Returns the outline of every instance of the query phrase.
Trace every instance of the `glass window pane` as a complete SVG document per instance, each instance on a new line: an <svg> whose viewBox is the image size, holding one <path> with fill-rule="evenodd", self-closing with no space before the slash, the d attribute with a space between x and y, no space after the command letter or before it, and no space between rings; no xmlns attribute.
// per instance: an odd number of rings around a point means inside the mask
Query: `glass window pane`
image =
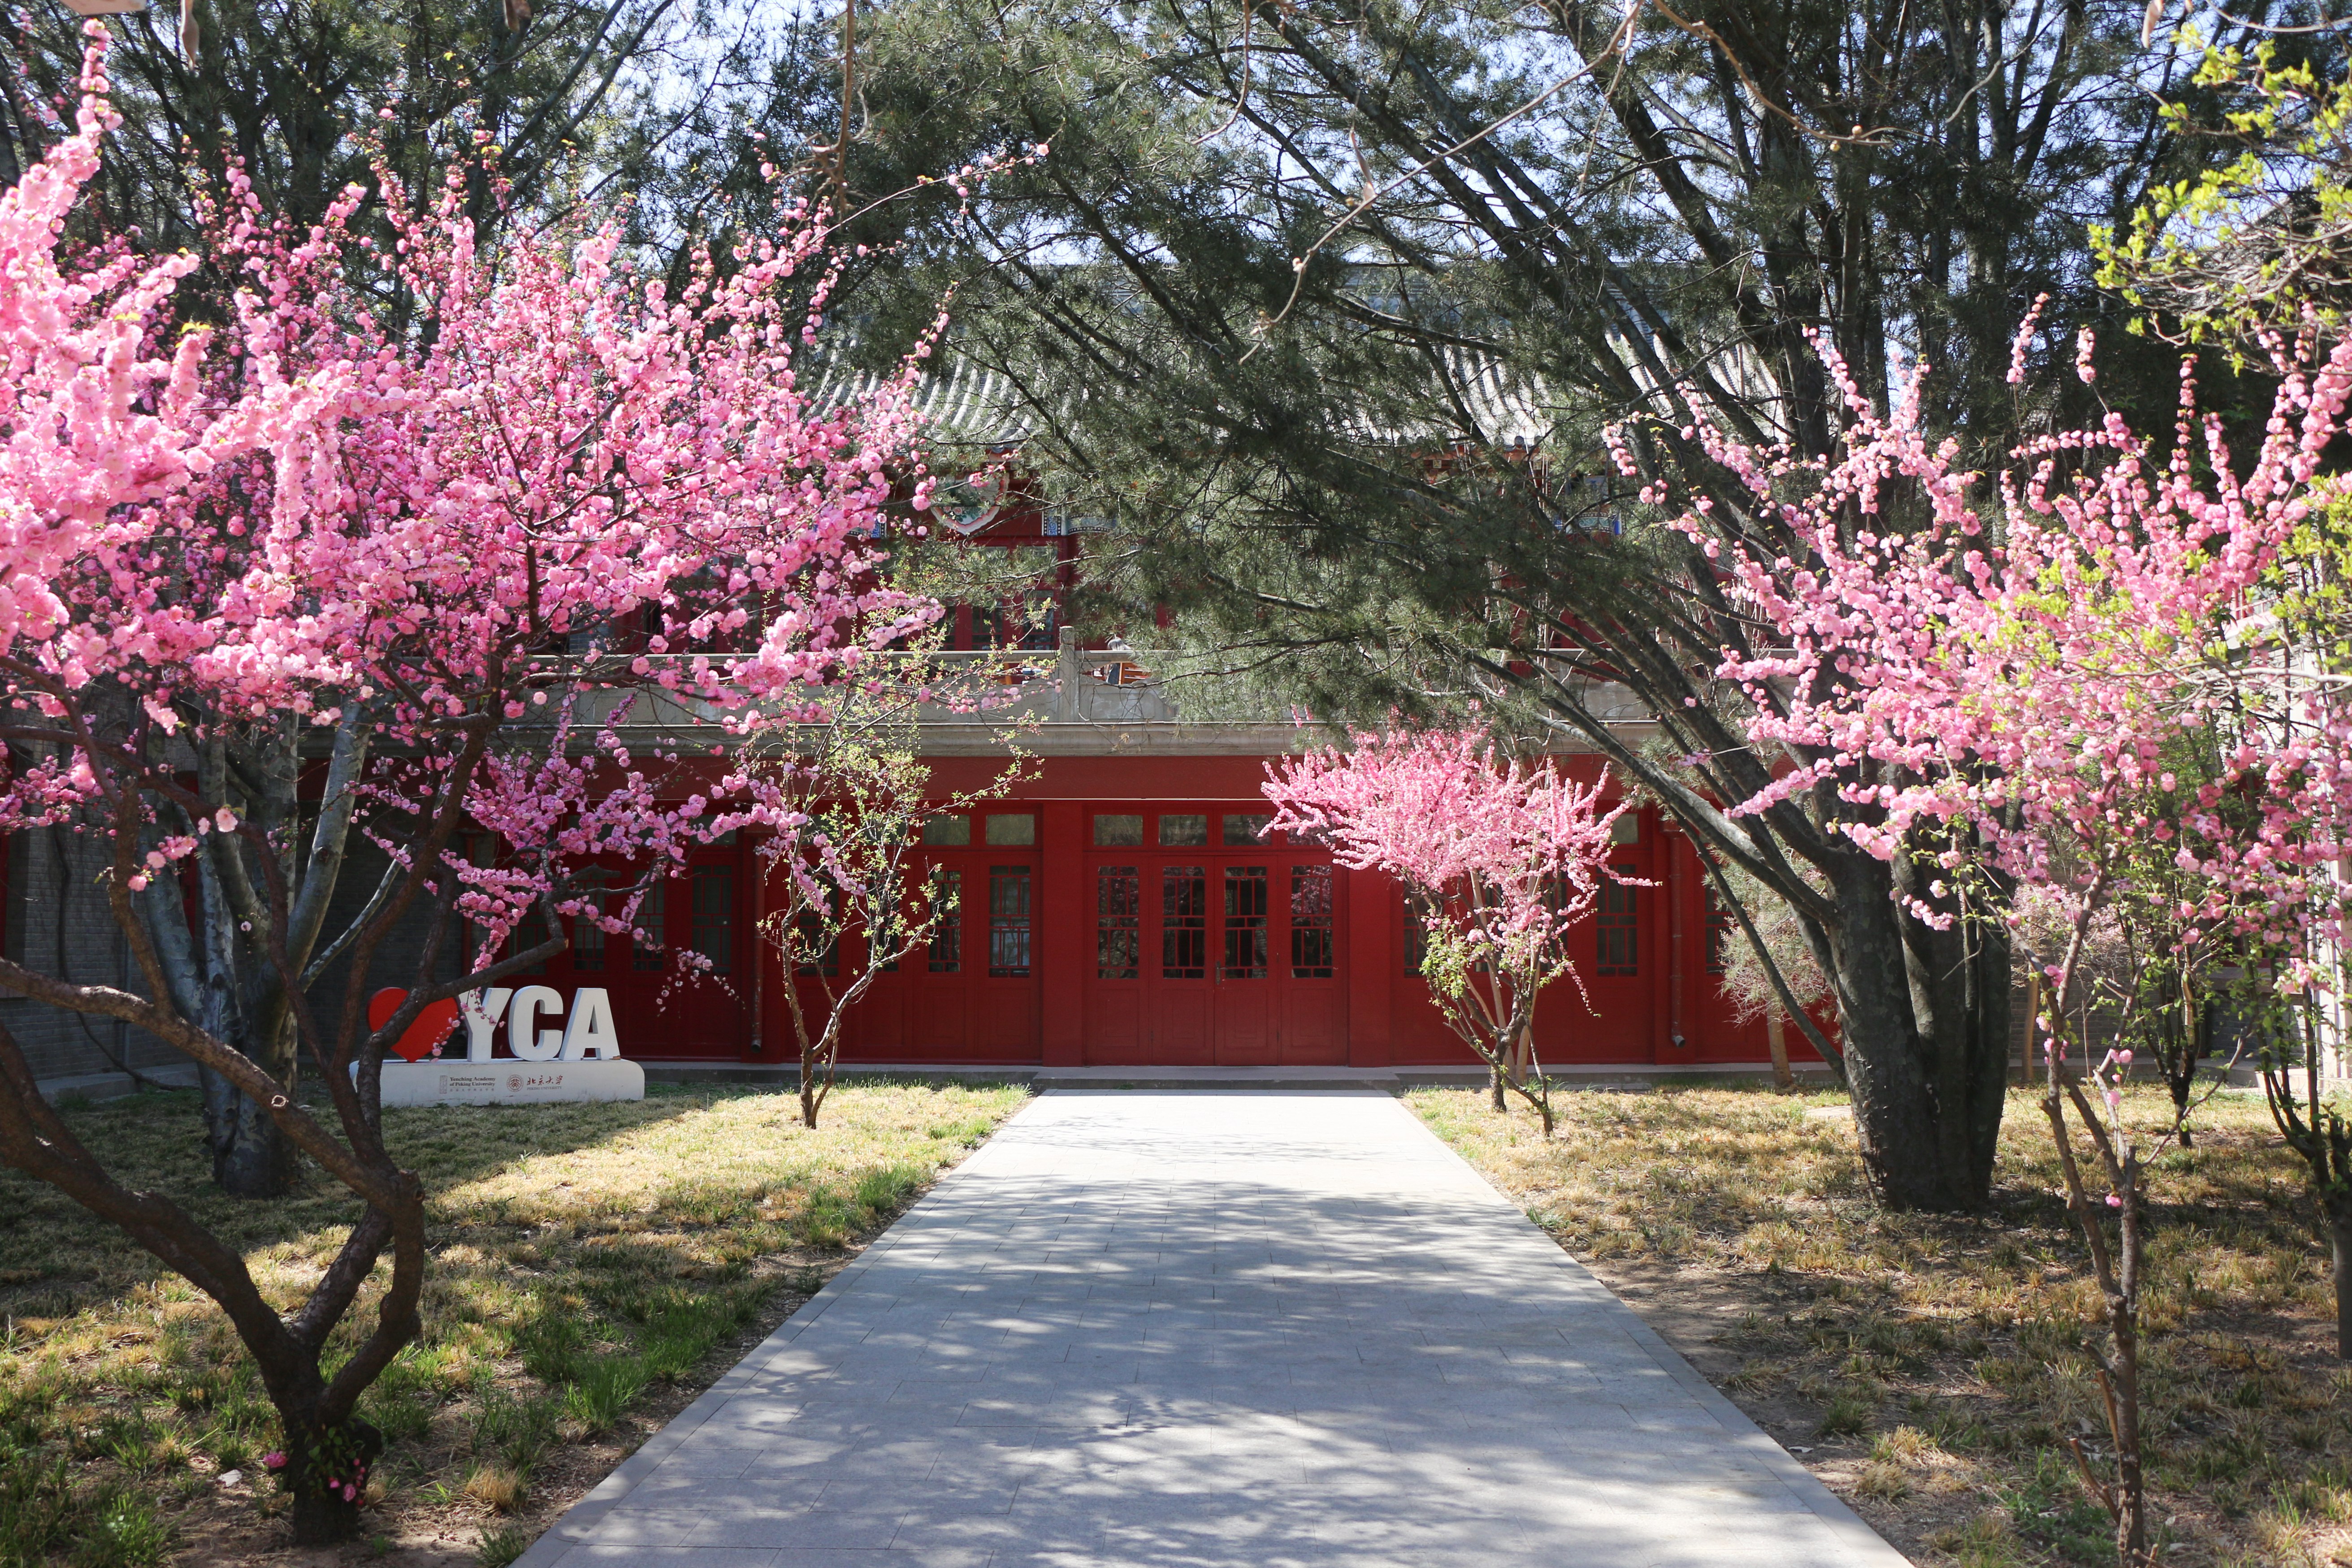
<svg viewBox="0 0 2352 1568"><path fill-rule="evenodd" d="M1139 815L1096 815L1093 819L1093 843L1099 847L1138 847L1143 843L1142 816Z"/></svg>
<svg viewBox="0 0 2352 1568"><path fill-rule="evenodd" d="M1204 868L1196 866L1162 868L1162 960L1164 978L1197 979L1205 978L1207 948L1207 898Z"/></svg>
<svg viewBox="0 0 2352 1568"><path fill-rule="evenodd" d="M1202 847L1207 844L1207 817L1205 814L1192 815L1162 815L1159 819L1159 844L1170 847Z"/></svg>
<svg viewBox="0 0 2352 1568"><path fill-rule="evenodd" d="M1335 946L1331 868L1326 865L1292 866L1290 872L1290 961L1294 979L1330 978L1334 975Z"/></svg>
<svg viewBox="0 0 2352 1568"><path fill-rule="evenodd" d="M1024 814L1016 816L991 815L986 819L985 842L992 847L1022 847L1034 845L1035 841L1035 816Z"/></svg>
<svg viewBox="0 0 2352 1568"><path fill-rule="evenodd" d="M1637 868L1631 865L1612 866L1600 889L1596 956L1598 974L1608 976L1630 976L1638 974L1636 889L1616 879L1638 875Z"/></svg>
<svg viewBox="0 0 2352 1568"><path fill-rule="evenodd" d="M1261 836L1271 821L1271 814L1224 814L1222 823L1222 842L1227 846L1249 846L1263 842Z"/></svg>
<svg viewBox="0 0 2352 1568"><path fill-rule="evenodd" d="M517 957L533 948L542 945L549 940L545 917L541 906L534 900L510 931L501 957ZM544 975L547 972L546 961L542 960L515 973L526 975Z"/></svg>
<svg viewBox="0 0 2352 1568"><path fill-rule="evenodd" d="M1137 867L1101 867L1097 872L1097 979L1138 979L1139 960L1139 879Z"/></svg>
<svg viewBox="0 0 2352 1568"><path fill-rule="evenodd" d="M928 943L928 972L935 973L961 973L961 941L962 911L961 906L961 872L951 869L942 869L937 873L936 889L940 915Z"/></svg>
<svg viewBox="0 0 2352 1568"><path fill-rule="evenodd" d="M1000 866L990 868L989 942L989 974L993 977L1024 977L1030 973L1030 868Z"/></svg>
<svg viewBox="0 0 2352 1568"><path fill-rule="evenodd" d="M571 961L574 973L603 973L606 966L607 933L592 917L604 911L607 874L603 868L591 867L581 872L576 880L575 900L581 909L571 919L572 936Z"/></svg>
<svg viewBox="0 0 2352 1568"><path fill-rule="evenodd" d="M829 917L837 908L837 890L826 889L825 908L821 910L803 904L794 920L795 973L803 975L835 975L839 968L839 932Z"/></svg>
<svg viewBox="0 0 2352 1568"><path fill-rule="evenodd" d="M971 825L969 816L959 814L943 814L929 816L924 820L921 837L922 844L936 847L965 847L971 844Z"/></svg>
<svg viewBox="0 0 2352 1568"><path fill-rule="evenodd" d="M1268 875L1266 867L1226 867L1223 877L1223 944L1220 978L1226 980L1264 979L1267 973L1268 931Z"/></svg>
<svg viewBox="0 0 2352 1568"><path fill-rule="evenodd" d="M1727 975L1731 955L1730 944L1735 928L1735 916L1712 884L1705 885L1706 948L1705 952L1706 972L1711 975Z"/></svg>
<svg viewBox="0 0 2352 1568"><path fill-rule="evenodd" d="M709 960L711 971L721 975L732 973L734 915L734 868L727 866L706 866L694 868L692 896L693 949Z"/></svg>
<svg viewBox="0 0 2352 1568"><path fill-rule="evenodd" d="M666 941L666 881L656 881L639 901L634 926L642 934L633 944L632 969L637 972L657 972L665 967L665 954L660 945Z"/></svg>

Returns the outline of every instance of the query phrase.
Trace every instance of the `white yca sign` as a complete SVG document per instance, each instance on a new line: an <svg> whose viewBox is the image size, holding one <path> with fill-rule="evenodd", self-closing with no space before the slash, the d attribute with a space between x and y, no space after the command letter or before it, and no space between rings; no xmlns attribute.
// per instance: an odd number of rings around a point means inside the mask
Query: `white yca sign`
<svg viewBox="0 0 2352 1568"><path fill-rule="evenodd" d="M383 1105L513 1104L642 1100L646 1091L643 1068L623 1058L609 994L602 987L579 987L568 1004L553 987L533 984L518 988L488 987L459 997L459 1017L467 1031L467 1055L463 1062L428 1058L416 1062L386 1061L381 1070ZM498 1031L503 1023L510 1058L497 1057ZM541 1026L541 1019L561 1020L561 1026Z"/></svg>
<svg viewBox="0 0 2352 1568"><path fill-rule="evenodd" d="M618 1060L621 1049L608 992L601 987L579 987L567 1011L561 994L547 985L530 984L514 990L494 986L460 996L460 1017L467 1032L467 1059L473 1064L493 1061L497 1028L503 1016L509 1048L513 1058L525 1062ZM564 1016L562 1028L541 1028L538 1021L542 1013Z"/></svg>

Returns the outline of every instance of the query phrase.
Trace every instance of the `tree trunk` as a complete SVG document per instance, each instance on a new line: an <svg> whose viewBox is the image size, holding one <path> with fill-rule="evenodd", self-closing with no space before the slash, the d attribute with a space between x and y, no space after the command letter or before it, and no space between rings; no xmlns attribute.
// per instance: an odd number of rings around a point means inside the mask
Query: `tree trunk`
<svg viewBox="0 0 2352 1568"><path fill-rule="evenodd" d="M208 1070L203 1076L207 1141L213 1158L213 1182L230 1195L245 1198L274 1198L286 1195L296 1188L299 1172L299 1155L263 1108Z"/></svg>
<svg viewBox="0 0 2352 1568"><path fill-rule="evenodd" d="M291 1193L299 1183L299 1155L262 1105L256 1103L218 1075L200 1069L205 1102L206 1141L213 1158L213 1180L225 1192L241 1198L277 1198ZM233 1028L223 1027L218 1036L248 1057L290 1095L294 1089L299 1066L292 1028L279 1027L275 1046L268 1047Z"/></svg>
<svg viewBox="0 0 2352 1568"><path fill-rule="evenodd" d="M1781 1015L1776 1004L1766 1014L1766 1033L1776 1089L1789 1091L1794 1087L1793 1074L1789 1058Z"/></svg>
<svg viewBox="0 0 2352 1568"><path fill-rule="evenodd" d="M2006 937L1991 921L1937 932L1894 900L1885 862L1839 866L1838 901L1842 916L1832 942L1831 971L1839 1003L1843 1061L1854 1109L1857 1141L1874 1194L1882 1204L1895 1210L1951 1211L1979 1208L1987 1201L2007 1085L2010 950Z"/></svg>
<svg viewBox="0 0 2352 1568"><path fill-rule="evenodd" d="M381 1433L367 1422L353 1416L331 1433L312 1420L287 1419L285 1485L291 1500L290 1521L295 1545L331 1545L357 1537L368 1476L384 1445Z"/></svg>
<svg viewBox="0 0 2352 1568"><path fill-rule="evenodd" d="M2126 1168L2128 1186L2119 1233L2122 1277L2108 1303L2114 1342L2112 1385L2109 1390L2113 1432L2116 1451L2116 1542L2119 1562L2136 1568L2148 1562L2146 1496L2140 1425L2141 1411L2137 1336L2137 1307L2145 1260L2146 1243L2139 1173L2136 1163Z"/></svg>
<svg viewBox="0 0 2352 1568"><path fill-rule="evenodd" d="M1490 1066L1490 1098L1491 1109L1497 1113L1506 1112L1507 1109L1505 1086L1505 1076L1500 1065Z"/></svg>
<svg viewBox="0 0 2352 1568"><path fill-rule="evenodd" d="M2329 1225L2332 1256L2332 1280L2336 1297L2337 1352L2339 1360L2352 1361L2352 1197L2324 1199L2324 1206Z"/></svg>

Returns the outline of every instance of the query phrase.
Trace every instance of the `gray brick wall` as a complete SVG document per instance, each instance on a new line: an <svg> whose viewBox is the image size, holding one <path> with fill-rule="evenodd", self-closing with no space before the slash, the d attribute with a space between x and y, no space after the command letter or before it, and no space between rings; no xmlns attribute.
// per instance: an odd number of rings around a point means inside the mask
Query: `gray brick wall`
<svg viewBox="0 0 2352 1568"><path fill-rule="evenodd" d="M107 907L101 877L106 861L95 844L61 827L14 834L6 842L7 889L4 933L8 957L38 972L81 983L143 989L130 973L127 947ZM125 1065L139 1069L185 1068L184 1058L145 1034L119 1022L71 1014L26 998L0 994L0 1017L25 1050L37 1080L76 1080L119 1073Z"/></svg>
<svg viewBox="0 0 2352 1568"><path fill-rule="evenodd" d="M62 828L20 832L6 840L7 878L4 935L8 957L36 971L85 984L100 983L144 991L130 963L128 948L104 900L104 857L96 844ZM193 1066L182 1056L142 1031L112 1020L84 1016L23 997L0 994L0 1018L24 1048L37 1079L50 1088L128 1088L124 1067L174 1081L193 1081ZM361 843L341 879L327 928L330 939L357 916L385 869L388 858L371 844ZM412 912L379 952L371 974L372 987L410 981L429 922L429 908ZM312 994L325 1019L341 1002L348 961L332 965ZM445 952L439 970L454 977L457 962L454 947Z"/></svg>

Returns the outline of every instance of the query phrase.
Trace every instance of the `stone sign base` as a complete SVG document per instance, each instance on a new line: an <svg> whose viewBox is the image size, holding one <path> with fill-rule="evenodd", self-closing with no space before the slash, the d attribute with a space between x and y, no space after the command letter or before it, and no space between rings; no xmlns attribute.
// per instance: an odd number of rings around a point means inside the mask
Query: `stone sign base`
<svg viewBox="0 0 2352 1568"><path fill-rule="evenodd" d="M499 1105L642 1100L645 1096L645 1074L639 1063L625 1059L534 1062L513 1059L478 1061L428 1059L415 1063L387 1060L382 1069L382 1103L389 1108L442 1105Z"/></svg>

